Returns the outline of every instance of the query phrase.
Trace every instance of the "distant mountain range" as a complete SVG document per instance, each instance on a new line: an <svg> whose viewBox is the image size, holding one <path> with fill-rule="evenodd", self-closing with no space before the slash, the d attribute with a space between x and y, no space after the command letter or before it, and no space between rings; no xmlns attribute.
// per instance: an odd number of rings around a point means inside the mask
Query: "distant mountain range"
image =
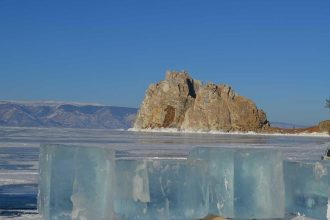
<svg viewBox="0 0 330 220"><path fill-rule="evenodd" d="M0 101L0 126L34 127L52 127L75 128L88 128L111 129L126 129L131 127L134 122L137 111L137 108L106 106L98 104L88 103L71 103L47 101L34 102L24 101Z"/></svg>
<svg viewBox="0 0 330 220"><path fill-rule="evenodd" d="M306 128L311 126L303 125L299 125L290 123L278 122L272 122L269 124L273 127L284 128L291 129L293 129Z"/></svg>

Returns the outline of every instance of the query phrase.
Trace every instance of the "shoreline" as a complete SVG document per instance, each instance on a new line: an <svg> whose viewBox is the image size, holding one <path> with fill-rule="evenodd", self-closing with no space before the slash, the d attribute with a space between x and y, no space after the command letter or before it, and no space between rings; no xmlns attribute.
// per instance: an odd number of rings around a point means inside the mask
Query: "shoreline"
<svg viewBox="0 0 330 220"><path fill-rule="evenodd" d="M250 131L246 132L238 131L228 132L212 130L210 131L186 130L182 130L175 128L168 128L146 129L142 129L130 128L126 131L139 132L160 133L168 133L189 134L203 134L224 135L235 135L256 136L282 136L286 137L290 136L295 137L313 137L330 138L330 135L325 132L311 132L289 133L284 133L276 132L272 133L262 132L258 132Z"/></svg>

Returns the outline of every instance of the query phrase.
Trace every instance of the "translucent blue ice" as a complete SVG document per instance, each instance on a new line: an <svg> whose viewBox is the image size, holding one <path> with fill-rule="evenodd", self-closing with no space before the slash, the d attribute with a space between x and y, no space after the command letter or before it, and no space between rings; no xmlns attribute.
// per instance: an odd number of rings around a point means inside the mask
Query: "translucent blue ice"
<svg viewBox="0 0 330 220"><path fill-rule="evenodd" d="M284 191L282 157L279 151L267 149L234 149L212 148L198 148L190 152L189 157L202 160L207 162L209 166L210 202L210 214L214 214L232 218L256 219L279 218L284 218Z"/></svg>
<svg viewBox="0 0 330 220"><path fill-rule="evenodd" d="M40 173L38 201L39 205L38 209L39 213L43 215L43 219L47 220L54 219L60 219L67 220L71 219L71 214L73 206L71 201L71 197L73 188L74 174L74 156L76 149L72 147L59 146L53 145L43 145L40 149L40 160L39 165Z"/></svg>
<svg viewBox="0 0 330 220"><path fill-rule="evenodd" d="M330 174L330 162L321 161L317 162L301 162L285 161L284 166L280 151L268 149L198 148L191 151L187 159L114 159L114 150L103 148L56 145L42 145L40 151L40 174L38 204L38 208L44 220L70 220L91 219L104 220L108 219L127 220L189 220L200 219L210 214L219 215L229 218L238 219L280 219L290 213L303 215L320 220L326 220L329 214Z"/></svg>
<svg viewBox="0 0 330 220"><path fill-rule="evenodd" d="M327 218L328 204L330 191L329 190L330 167L330 163L322 162L309 162L303 161L299 162L295 161L285 161L284 164L285 184L286 202L286 206L287 212L296 214L305 215L305 216L321 220L326 220Z"/></svg>
<svg viewBox="0 0 330 220"><path fill-rule="evenodd" d="M208 188L206 180L207 174L207 166L198 161L176 160L156 160L152 161L144 160L116 160L117 186L115 204L115 212L124 219L134 219L149 220L162 219L166 220L175 219L185 220L192 219L198 219L206 216L208 212Z"/></svg>
<svg viewBox="0 0 330 220"><path fill-rule="evenodd" d="M112 150L100 148L90 148L74 146L54 145L42 145L40 151L40 174L38 202L38 210L45 220L94 219L113 219L113 211L112 207L114 182L114 154Z"/></svg>
<svg viewBox="0 0 330 220"><path fill-rule="evenodd" d="M209 174L208 178L209 184L209 193L210 191L209 200L209 213L211 214L224 216L229 217L234 217L234 161L235 149L203 148L197 148L189 153L189 159L199 159L207 163L208 163Z"/></svg>

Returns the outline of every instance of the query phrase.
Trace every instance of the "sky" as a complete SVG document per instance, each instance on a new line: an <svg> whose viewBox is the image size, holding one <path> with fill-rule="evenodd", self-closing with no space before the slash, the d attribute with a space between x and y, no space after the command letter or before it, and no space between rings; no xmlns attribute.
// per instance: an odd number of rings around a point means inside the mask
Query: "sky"
<svg viewBox="0 0 330 220"><path fill-rule="evenodd" d="M270 121L310 125L330 117L330 109L325 108L325 99L330 97L330 0L187 0L130 0L110 1L58 0L54 1L34 0L0 0L0 100L54 100L84 102L92 102L116 106L139 107L149 84L164 79L166 70L186 70L194 78L206 82L223 83L231 85L236 92L251 99L266 112Z"/></svg>

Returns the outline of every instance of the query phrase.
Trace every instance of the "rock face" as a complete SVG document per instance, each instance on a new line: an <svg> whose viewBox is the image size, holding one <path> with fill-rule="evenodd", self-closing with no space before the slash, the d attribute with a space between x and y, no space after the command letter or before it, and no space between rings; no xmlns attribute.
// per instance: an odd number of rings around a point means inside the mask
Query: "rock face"
<svg viewBox="0 0 330 220"><path fill-rule="evenodd" d="M193 106L196 95L196 90L199 86L199 82L195 82L186 72L168 72L166 75L166 79L156 84L151 84L148 89L134 125L135 128L152 128L171 127L180 128L185 118L186 111Z"/></svg>
<svg viewBox="0 0 330 220"><path fill-rule="evenodd" d="M324 120L326 121L321 121L318 126L318 127L321 133L322 132L328 132L326 133L330 134L330 120Z"/></svg>
<svg viewBox="0 0 330 220"><path fill-rule="evenodd" d="M262 110L257 109L256 105L250 100L235 93L231 87L227 85L218 85L210 83L204 85L199 81L193 80L187 72L167 72L166 79L150 86L147 91L136 120L134 127L138 129L159 128L175 128L185 130L197 130L208 131L212 130L225 131L258 131L268 128L269 124L267 120L266 115Z"/></svg>

